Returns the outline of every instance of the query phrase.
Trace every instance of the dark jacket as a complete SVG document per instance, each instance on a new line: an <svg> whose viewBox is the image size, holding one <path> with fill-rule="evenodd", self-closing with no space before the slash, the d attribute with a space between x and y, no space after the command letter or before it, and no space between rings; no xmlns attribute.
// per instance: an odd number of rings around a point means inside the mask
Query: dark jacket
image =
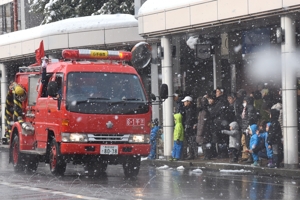
<svg viewBox="0 0 300 200"><path fill-rule="evenodd" d="M257 116L257 111L253 105L253 101L252 101L253 99L249 97L246 97L245 100L247 101L247 105L245 109L245 115L243 119L242 117L242 128L241 126L243 133L246 130L249 125L256 124L258 119L257 118L258 114ZM242 116L242 113L241 114Z"/></svg>
<svg viewBox="0 0 300 200"><path fill-rule="evenodd" d="M190 128L194 126L197 122L196 113L196 108L195 103L194 105L191 101L191 104L188 106L184 107L185 109L185 117L184 122L185 128Z"/></svg>
<svg viewBox="0 0 300 200"><path fill-rule="evenodd" d="M201 102L201 108L198 114L197 133L196 138L196 142L199 144L203 144L210 143L212 137L210 128L211 126L211 122L209 119L209 113L207 109L208 104L207 100L202 99Z"/></svg>
<svg viewBox="0 0 300 200"><path fill-rule="evenodd" d="M278 120L279 115L280 113L279 111L275 109L271 109L271 124L269 128L268 136L267 140L269 145L276 144L281 144L282 142L282 132L280 124Z"/></svg>
<svg viewBox="0 0 300 200"><path fill-rule="evenodd" d="M229 103L226 96L225 95L221 95L216 99L216 103L214 105L211 109L210 112L210 116L214 123L215 124L218 126L220 130L226 128L228 128L227 127L229 123L228 121L229 113L228 106L229 108ZM219 125L223 126L221 127L219 127Z"/></svg>

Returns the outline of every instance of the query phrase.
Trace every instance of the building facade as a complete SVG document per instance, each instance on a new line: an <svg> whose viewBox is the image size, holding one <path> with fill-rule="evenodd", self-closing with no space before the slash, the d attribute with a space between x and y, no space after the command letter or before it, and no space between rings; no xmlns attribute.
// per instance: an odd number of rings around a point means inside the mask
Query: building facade
<svg viewBox="0 0 300 200"><path fill-rule="evenodd" d="M0 34L4 34L19 30L22 30L40 25L41 22L43 18L44 17L40 14L29 12L30 8L28 1L20 0L0 0Z"/></svg>
<svg viewBox="0 0 300 200"><path fill-rule="evenodd" d="M198 0L176 1L166 0L162 3L157 0L147 0L140 9L138 14L139 28L139 34L145 38L160 38L163 51L163 56L161 60L162 81L170 86L170 94L177 89L191 93L195 99L214 90L219 86L223 87L229 92L235 92L240 88L246 89L248 94L256 90L257 85L261 82L271 88L281 88L282 92L284 119L283 117L284 150L285 154L284 163L286 167L298 167L298 159L298 136L297 97L297 77L300 77L299 68L298 51L300 30L299 16L300 3L296 0L266 0L262 1L256 0ZM165 156L170 156L172 141L171 134L173 121L172 114L173 100L169 99L163 105L164 132L171 137L165 137Z"/></svg>

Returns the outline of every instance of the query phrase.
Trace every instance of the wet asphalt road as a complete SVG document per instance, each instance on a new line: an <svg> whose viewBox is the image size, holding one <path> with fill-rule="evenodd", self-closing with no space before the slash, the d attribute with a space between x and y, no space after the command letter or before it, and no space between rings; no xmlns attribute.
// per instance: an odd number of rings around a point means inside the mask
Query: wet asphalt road
<svg viewBox="0 0 300 200"><path fill-rule="evenodd" d="M12 168L12 164L8 164L8 151L0 151L0 199L7 200L11 199L34 200L53 200L86 199L90 200L97 199L112 199L116 200L131 199L154 199L158 200L181 199L269 199L292 200L298 200L300 195L300 180L276 177L256 176L246 172L231 172L209 171L202 168L202 173L188 169L181 170L166 168L168 169L158 169L159 166L155 167L142 165L140 173L136 179L128 179L124 177L122 166L109 166L107 172L99 177L93 177L85 176L84 171L82 166L69 164L64 177L56 177L51 174L48 165L41 163L36 173L15 173Z"/></svg>

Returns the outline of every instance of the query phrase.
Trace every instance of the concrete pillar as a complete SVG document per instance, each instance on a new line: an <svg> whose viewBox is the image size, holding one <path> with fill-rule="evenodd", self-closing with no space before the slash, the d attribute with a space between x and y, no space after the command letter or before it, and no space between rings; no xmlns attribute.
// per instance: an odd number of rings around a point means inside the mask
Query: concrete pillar
<svg viewBox="0 0 300 200"><path fill-rule="evenodd" d="M152 53L151 68L151 93L155 94L153 95L158 95L159 93L159 84L158 71L158 67L157 50L157 44L153 44L151 45L152 49ZM154 104L152 107L152 119L158 118L160 122L159 106L161 105L157 104Z"/></svg>
<svg viewBox="0 0 300 200"><path fill-rule="evenodd" d="M2 110L1 114L2 118L1 124L2 126L1 139L5 138L5 110L6 98L8 86L7 85L7 75L5 65L2 63L0 63L1 79L1 112Z"/></svg>
<svg viewBox="0 0 300 200"><path fill-rule="evenodd" d="M161 39L161 45L163 49L164 54L162 60L161 59L162 65L162 83L164 83L168 85L169 91L169 98L164 101L163 106L163 124L164 144L164 157L168 159L171 157L171 153L173 142L173 128L174 124L173 119L173 100L172 96L173 92L172 71L172 54L171 50L170 39L169 37L163 36Z"/></svg>
<svg viewBox="0 0 300 200"><path fill-rule="evenodd" d="M282 56L282 96L283 118L283 135L284 143L283 141L284 149L284 164L285 168L298 168L298 146L297 123L297 98L296 75L296 47L295 24L295 20L287 15L281 17L281 26L285 35L285 42L283 42L281 46Z"/></svg>
<svg viewBox="0 0 300 200"><path fill-rule="evenodd" d="M214 77L214 89L216 89L218 87L222 86L222 78L223 80L222 74L221 57L221 45L219 43L219 38L217 38L213 41L214 49L213 61L214 71L214 75L217 77Z"/></svg>
<svg viewBox="0 0 300 200"><path fill-rule="evenodd" d="M217 85L217 68L216 59L216 55L214 54L212 55L213 63L213 79L214 87L213 85L214 90L219 86L221 85Z"/></svg>
<svg viewBox="0 0 300 200"><path fill-rule="evenodd" d="M223 36L224 44L225 42L223 49L225 56L228 52L228 60L230 64L231 74L231 92L235 92L239 89L244 87L244 85L239 84L237 80L242 80L243 78L241 71L242 55L242 33L238 31L236 32L230 32L226 35L228 36ZM227 47L228 49L225 48Z"/></svg>

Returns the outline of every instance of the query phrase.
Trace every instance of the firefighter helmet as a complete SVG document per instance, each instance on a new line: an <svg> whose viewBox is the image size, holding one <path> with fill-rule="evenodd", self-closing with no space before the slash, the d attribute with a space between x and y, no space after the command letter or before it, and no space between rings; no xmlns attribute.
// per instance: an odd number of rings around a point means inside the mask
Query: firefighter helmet
<svg viewBox="0 0 300 200"><path fill-rule="evenodd" d="M17 85L14 90L15 92L15 94L19 95L17 96L22 96L23 95L25 91L24 90L21 86Z"/></svg>

